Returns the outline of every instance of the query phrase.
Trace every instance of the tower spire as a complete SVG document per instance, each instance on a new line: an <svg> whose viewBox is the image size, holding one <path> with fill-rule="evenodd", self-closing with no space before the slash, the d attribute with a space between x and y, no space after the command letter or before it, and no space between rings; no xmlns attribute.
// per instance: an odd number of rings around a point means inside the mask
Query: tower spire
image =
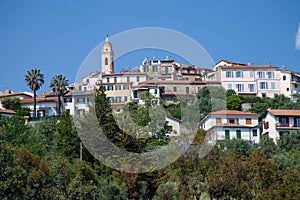
<svg viewBox="0 0 300 200"><path fill-rule="evenodd" d="M101 53L102 65L102 73L105 74L109 74L114 73L114 54L111 43L110 42L108 38L108 34L107 34L104 45L103 46Z"/></svg>

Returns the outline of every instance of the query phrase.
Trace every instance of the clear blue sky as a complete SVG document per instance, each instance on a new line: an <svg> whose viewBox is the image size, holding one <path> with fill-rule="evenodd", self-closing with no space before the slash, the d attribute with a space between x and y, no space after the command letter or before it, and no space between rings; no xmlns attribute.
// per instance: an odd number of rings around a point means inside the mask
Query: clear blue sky
<svg viewBox="0 0 300 200"><path fill-rule="evenodd" d="M300 1L266 0L241 1L235 0L218 1L214 0L198 1L163 1L159 0L143 1L139 0L133 1L85 1L81 0L75 1L67 0L31 1L1 0L0 5L0 64L1 70L0 89L8 88L14 91L24 91L28 89L23 80L26 71L34 67L40 68L45 75L45 85L39 92L48 90L50 79L56 74L64 74L72 83L75 79L76 73L83 60L93 48L105 39L106 34L113 35L130 29L144 27L160 27L172 29L183 33L191 37L203 46L216 62L222 59L261 65L268 65L271 61L274 66L284 66L295 71L300 71L300 51L295 49L295 38L300 20ZM139 64L143 58L149 55L134 59L131 55L130 65L134 63ZM123 65L128 66L128 62Z"/></svg>

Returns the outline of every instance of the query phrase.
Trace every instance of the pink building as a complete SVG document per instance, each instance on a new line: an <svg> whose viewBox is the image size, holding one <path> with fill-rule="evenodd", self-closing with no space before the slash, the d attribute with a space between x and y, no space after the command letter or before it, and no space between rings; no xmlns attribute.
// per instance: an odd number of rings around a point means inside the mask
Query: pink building
<svg viewBox="0 0 300 200"><path fill-rule="evenodd" d="M266 97L274 97L275 94L280 94L281 90L280 85L280 73L275 66L259 66L239 64L234 64L228 65L224 64L223 66L218 66L216 70L219 77L222 85L226 90L233 89L238 95L242 95Z"/></svg>

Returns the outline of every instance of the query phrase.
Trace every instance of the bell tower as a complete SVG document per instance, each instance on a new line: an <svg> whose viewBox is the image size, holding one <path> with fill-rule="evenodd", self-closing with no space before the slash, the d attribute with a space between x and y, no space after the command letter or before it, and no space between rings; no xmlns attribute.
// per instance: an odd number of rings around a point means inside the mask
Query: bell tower
<svg viewBox="0 0 300 200"><path fill-rule="evenodd" d="M113 54L112 46L107 36L101 52L101 57L102 69L102 73L105 74L110 74L114 73L114 52Z"/></svg>

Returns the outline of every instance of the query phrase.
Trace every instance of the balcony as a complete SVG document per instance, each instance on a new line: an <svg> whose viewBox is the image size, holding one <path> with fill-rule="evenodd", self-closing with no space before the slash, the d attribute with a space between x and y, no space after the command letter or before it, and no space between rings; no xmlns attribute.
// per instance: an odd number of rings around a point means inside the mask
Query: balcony
<svg viewBox="0 0 300 200"><path fill-rule="evenodd" d="M299 130L300 128L300 124L287 124L277 123L276 125L276 129L281 130Z"/></svg>
<svg viewBox="0 0 300 200"><path fill-rule="evenodd" d="M300 96L300 91L296 90L292 90L292 95L299 96Z"/></svg>

